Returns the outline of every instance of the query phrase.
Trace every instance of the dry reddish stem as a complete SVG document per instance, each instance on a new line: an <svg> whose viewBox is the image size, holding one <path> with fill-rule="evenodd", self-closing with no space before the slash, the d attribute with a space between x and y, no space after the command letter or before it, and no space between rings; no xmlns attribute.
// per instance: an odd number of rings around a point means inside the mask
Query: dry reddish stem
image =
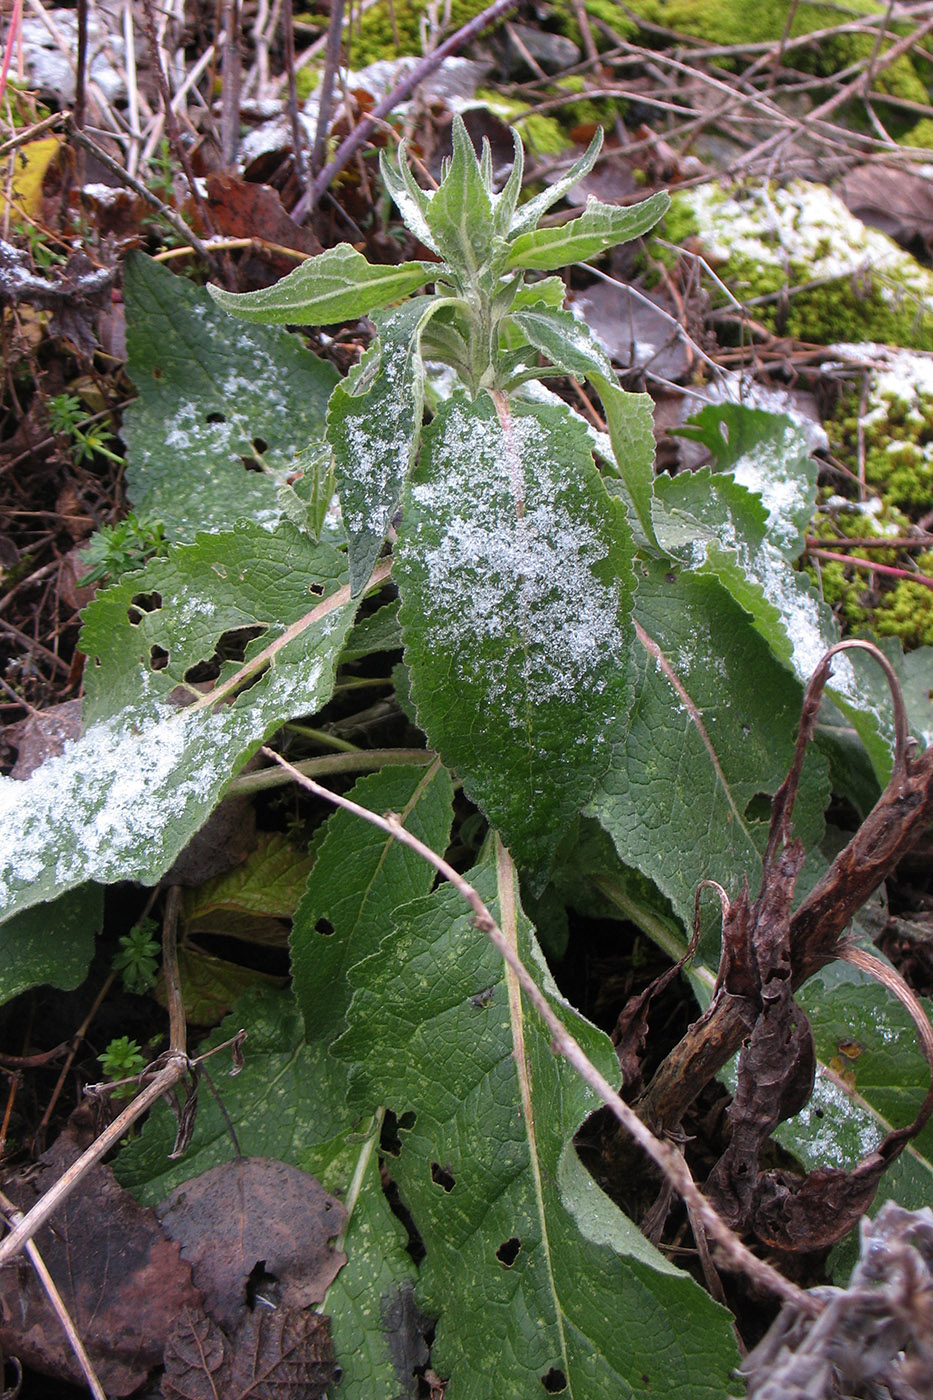
<svg viewBox="0 0 933 1400"><path fill-rule="evenodd" d="M827 653L806 691L797 749L788 778L774 799L772 833L765 862L766 880L770 861L789 836L790 816L804 755L835 653L857 647L868 650L883 667L891 685L896 737L893 776L873 810L791 918L790 943L793 990L841 955L843 934L854 915L922 836L933 819L933 748L914 758L898 681L885 657L869 644L849 641ZM706 1013L690 1028L662 1065L636 1106L641 1118L657 1132L675 1128L702 1089L737 1051L757 1020L758 1008L753 998L733 994L720 985Z"/></svg>

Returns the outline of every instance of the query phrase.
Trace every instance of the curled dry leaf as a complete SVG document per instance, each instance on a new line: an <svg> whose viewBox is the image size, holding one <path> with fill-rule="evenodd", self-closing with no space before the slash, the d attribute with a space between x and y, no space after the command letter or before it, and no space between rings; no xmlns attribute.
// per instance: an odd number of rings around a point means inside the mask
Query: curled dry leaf
<svg viewBox="0 0 933 1400"><path fill-rule="evenodd" d="M240 1158L222 1164L181 1185L156 1211L166 1233L177 1243L206 1299L206 1306L225 1330L232 1333L247 1309L247 1289L256 1269L277 1281L279 1297L286 1308L304 1308L320 1301L347 1258L329 1243L343 1228L346 1213L341 1203L327 1193L314 1177L283 1162L261 1158Z"/></svg>

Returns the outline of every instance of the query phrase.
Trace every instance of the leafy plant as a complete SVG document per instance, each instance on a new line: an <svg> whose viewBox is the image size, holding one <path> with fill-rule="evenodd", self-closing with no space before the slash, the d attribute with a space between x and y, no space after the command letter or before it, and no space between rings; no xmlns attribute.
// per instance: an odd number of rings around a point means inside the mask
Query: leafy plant
<svg viewBox="0 0 933 1400"><path fill-rule="evenodd" d="M76 463L80 464L91 459L96 454L104 456L114 462L123 465L124 459L107 446L114 436L104 424L91 422L79 397L66 393L60 393L49 398L46 405L52 433L68 438Z"/></svg>
<svg viewBox="0 0 933 1400"><path fill-rule="evenodd" d="M98 1057L105 1077L112 1081L133 1080L145 1066L145 1059L137 1042L124 1035L111 1040L103 1053ZM118 1083L113 1090L113 1098L131 1098L135 1090L135 1083Z"/></svg>
<svg viewBox="0 0 933 1400"><path fill-rule="evenodd" d="M163 1105L119 1157L118 1173L148 1203L231 1154L231 1123L241 1152L293 1161L347 1201L346 1260L324 1299L347 1397L410 1396L428 1359L412 1296L433 1323L432 1363L452 1400L522 1394L723 1396L736 1358L728 1314L652 1246L583 1169L572 1138L620 1077L613 1044L555 993L527 911L556 926L568 907L633 922L676 958L685 954L698 886L716 880L727 912L747 909L746 885L775 900L777 859L793 846L780 927L788 940L829 888L842 909L840 865L821 854L831 763L843 792L857 751L859 791L882 788L887 837L855 904L882 878L929 809L932 765L910 757L905 720L858 651L835 656L818 674L833 707L814 744L796 743L806 682L837 635L830 614L793 566L815 501L815 471L793 423L733 406L705 410L687 430L709 446L713 469L655 480L650 400L621 390L602 346L563 306L563 281L547 274L648 231L667 206L663 195L626 209L593 202L563 225L540 221L594 164L600 141L553 187L521 204L522 144L504 188L496 191L488 146L477 156L459 119L439 189L422 191L405 162L383 161L383 179L411 230L436 259L376 267L346 244L310 259L273 288L239 296L211 288L216 303L253 322L330 324L370 315L377 334L359 364L340 382L281 329L235 332L202 292L139 257L127 264L131 372L141 391L130 422L131 490L186 540L98 596L85 615L86 733L25 783L0 782L0 907L20 931L31 907L94 881L158 881L227 792L246 794L283 776L276 767L235 777L260 748L270 764L288 762L266 742L289 720L318 717L294 732L321 736L323 707L361 682L359 661L403 650L392 702L423 730L427 750L340 748L290 767L290 776L368 772L314 840L314 862L292 926L292 989L254 989L208 1043L248 1030L245 1067L219 1104L203 1095L186 1156L169 1155L176 1129ZM474 843L457 827L459 868L469 865L474 918L402 837L443 852L454 825L454 779L487 825ZM845 1112L875 1142L900 1094L916 1096L917 1074L877 1068ZM894 1036L901 1008L858 967L848 967L859 1015ZM586 379L600 401L607 431L595 432L541 382L566 375ZM710 917L701 924L691 978L703 1002L712 995L722 939ZM381 1188L380 1156L426 1253L417 1269ZM783 1123L783 1144L807 1165L821 1157L811 1121ZM817 1002L812 1012L827 1106L835 1021ZM571 1033L589 1066L585 1083L551 1055L554 1030ZM332 467L340 499L347 553L324 530ZM915 1142L910 1191L933 1172L929 1133ZM310 438L305 487L291 480L298 420ZM801 967L827 984L835 947ZM742 985L744 1015L761 1004L761 986ZM910 791L913 816L898 826L896 796ZM375 829L358 823L359 812L398 814ZM819 693L808 696L804 737L813 735ZM793 760L794 829L783 781ZM781 826L762 819L780 791ZM497 929L507 966L486 939ZM750 1060L766 1055L759 1027ZM361 599L382 603L357 621ZM477 1315L490 1320L482 1352Z"/></svg>
<svg viewBox="0 0 933 1400"><path fill-rule="evenodd" d="M141 994L151 989L155 981L160 943L152 937L157 927L155 920L145 919L119 939L119 951L113 958L113 969L120 975L127 990Z"/></svg>
<svg viewBox="0 0 933 1400"><path fill-rule="evenodd" d="M124 574L139 568L155 555L164 554L166 546L163 523L159 520L137 516L131 511L123 520L104 527L93 536L83 553L84 560L90 567L82 577L82 584L116 582Z"/></svg>

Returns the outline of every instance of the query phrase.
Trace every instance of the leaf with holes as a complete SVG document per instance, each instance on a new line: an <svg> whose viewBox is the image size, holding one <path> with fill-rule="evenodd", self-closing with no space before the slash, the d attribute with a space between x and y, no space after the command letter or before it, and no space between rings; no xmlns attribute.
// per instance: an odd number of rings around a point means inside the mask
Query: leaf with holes
<svg viewBox="0 0 933 1400"><path fill-rule="evenodd" d="M200 536L194 545L179 547L107 592L89 608L81 645L87 656L87 732L23 782L0 778L0 918L93 878L102 882L133 879L152 884L170 865L219 800L227 783L269 734L289 717L317 710L331 695L338 658L354 616L341 553L328 546L314 546L290 524L273 533L246 523L226 535ZM198 687L215 677L217 683L205 693Z"/></svg>
<svg viewBox="0 0 933 1400"><path fill-rule="evenodd" d="M748 625L746 616L715 577L669 568L664 562L641 564L635 604L637 683L630 717L612 727L613 755L589 809L611 835L622 862L646 874L667 897L686 927L692 925L695 889L702 879L716 879L735 897L745 877L757 889L770 809L755 798L774 793L784 779L796 739L802 694L800 684L775 660L763 639ZM808 846L818 842L827 795L823 762L814 753L808 760L798 811L798 831ZM719 961L716 950L707 950L714 968Z"/></svg>
<svg viewBox="0 0 933 1400"><path fill-rule="evenodd" d="M444 404L426 432L422 458L405 499L395 572L402 600L401 617L419 722L443 760L462 777L466 788L533 878L542 879L560 835L589 796L609 757L606 733L612 719L628 713L631 689L631 546L623 505L609 496L595 468L586 431L562 406L530 406L484 395L472 403L458 396Z"/></svg>
<svg viewBox="0 0 933 1400"><path fill-rule="evenodd" d="M124 414L122 431L127 447L129 497L137 510L163 519L170 538L190 539L195 529L228 529L241 517L272 523L283 514L277 495L301 449L323 436L326 402L338 378L336 370L306 349L296 337L279 328L238 326L202 289L141 254L131 253L126 262L124 286L127 317L128 371L140 395Z"/></svg>
<svg viewBox="0 0 933 1400"><path fill-rule="evenodd" d="M339 810L328 818L326 835L319 846L304 896L296 912L291 939L293 983L309 1041L328 1041L343 1030L350 996L346 980L346 969L377 948L394 908L430 891L434 870L420 855L356 816ZM449 775L437 760L430 768L393 767L358 780L350 795L354 801L375 812L397 812L405 827L432 849L442 851L448 843L452 819L452 788Z"/></svg>
<svg viewBox="0 0 933 1400"><path fill-rule="evenodd" d="M351 970L350 1030L337 1042L336 1053L358 1068L353 1090L361 1107L380 1102L396 1111L399 1139L386 1163L427 1250L416 1295L423 1309L438 1319L431 1367L447 1382L447 1400L486 1400L557 1393L580 1400L612 1400L647 1392L693 1400L723 1396L735 1357L728 1315L654 1249L599 1190L577 1159L571 1141L583 1118L598 1106L594 1093L553 1053L550 1037L457 892L447 886L396 911L396 925L377 953ZM530 925L518 908L513 869L500 846L498 862L487 857L469 877L536 978L551 989ZM609 1039L554 997L554 1008L607 1077L618 1081L618 1067Z"/></svg>

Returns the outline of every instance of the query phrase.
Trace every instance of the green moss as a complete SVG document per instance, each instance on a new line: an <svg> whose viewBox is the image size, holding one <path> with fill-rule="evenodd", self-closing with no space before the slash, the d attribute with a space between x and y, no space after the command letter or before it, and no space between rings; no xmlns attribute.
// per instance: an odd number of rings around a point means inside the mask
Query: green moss
<svg viewBox="0 0 933 1400"><path fill-rule="evenodd" d="M933 644L933 589L906 579L893 582L886 576L839 562L821 560L808 562L807 569L825 599L850 633L900 637L905 649ZM876 538L907 533L910 518L888 505L876 512L833 498L822 506L811 524L810 531L831 551L841 539ZM933 551L913 558L897 549L847 549L846 558L858 558L878 564L916 570L928 577L933 576Z"/></svg>
<svg viewBox="0 0 933 1400"><path fill-rule="evenodd" d="M428 0L379 0L344 32L349 65L357 69L377 60L394 58L403 55L418 55L422 54L421 19L427 16ZM444 31L451 34L472 19L486 7L482 0L450 0L449 19Z"/></svg>
<svg viewBox="0 0 933 1400"><path fill-rule="evenodd" d="M321 75L320 70L307 65L297 70L295 80L297 99L299 103L303 103L320 87Z"/></svg>
<svg viewBox="0 0 933 1400"><path fill-rule="evenodd" d="M909 147L925 149L933 149L933 119L923 118L909 129L900 139L900 143Z"/></svg>
<svg viewBox="0 0 933 1400"><path fill-rule="evenodd" d="M933 646L933 588L903 579L884 595L874 614L874 628L881 636L899 636L906 650L921 646ZM916 560L919 571L927 577L933 576L933 551L918 556Z"/></svg>
<svg viewBox="0 0 933 1400"><path fill-rule="evenodd" d="M878 490L887 504L915 514L927 511L933 498L933 396L926 373L927 362L903 352L885 352L884 368L872 377L863 406L861 390L844 395L827 426L844 454L853 455L859 447L859 411L866 481Z"/></svg>
<svg viewBox="0 0 933 1400"><path fill-rule="evenodd" d="M624 13L616 0L584 0L584 8L591 21L600 20L622 39L633 39L638 33L637 23ZM555 26L564 35L583 48L583 42L575 11L570 0L555 0L552 10ZM609 47L610 41L597 26L591 26L591 32L598 49Z"/></svg>
<svg viewBox="0 0 933 1400"><path fill-rule="evenodd" d="M728 191L713 185L675 193L660 233L666 241L679 245L692 236L700 243L719 278L754 318L780 334L817 344L870 340L921 349L933 344L933 274L882 234L865 226L827 188L793 180L785 189L757 181ZM714 284L711 294L720 306L727 300ZM655 244L651 250L669 264L670 258Z"/></svg>
<svg viewBox="0 0 933 1400"><path fill-rule="evenodd" d="M644 20L719 45L745 45L779 40L785 32L792 0L686 0L627 0L629 9ZM800 70L828 77L872 55L875 42L874 31L862 34L844 33L827 36L812 46L790 51L787 62ZM826 0L826 4L813 1L793 6L788 37L797 38L817 30L830 29L858 16L883 13L886 7L881 0ZM926 103L928 99L922 69L929 67L905 55L876 76L875 89L901 98Z"/></svg>

